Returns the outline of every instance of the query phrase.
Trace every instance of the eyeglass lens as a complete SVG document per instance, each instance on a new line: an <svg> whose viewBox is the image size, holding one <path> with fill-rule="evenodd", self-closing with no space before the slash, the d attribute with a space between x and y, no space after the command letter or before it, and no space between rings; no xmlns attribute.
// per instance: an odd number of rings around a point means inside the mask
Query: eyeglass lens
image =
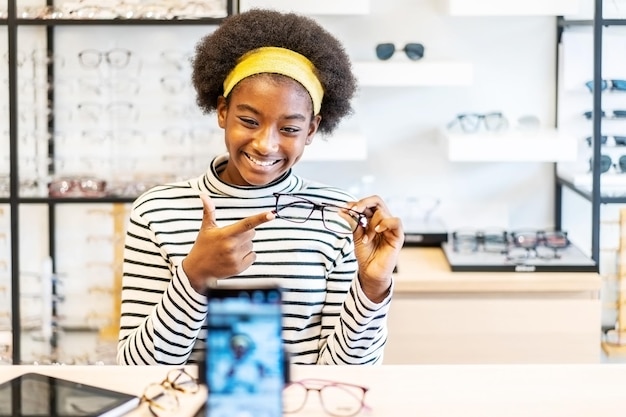
<svg viewBox="0 0 626 417"><path fill-rule="evenodd" d="M402 50L406 53L407 57L412 60L418 60L423 58L425 49L423 45L419 43L407 43ZM391 58L394 54L396 50L394 43L381 43L376 46L376 55L378 59L383 60L387 60Z"/></svg>
<svg viewBox="0 0 626 417"><path fill-rule="evenodd" d="M613 166L621 173L626 173L626 155L621 155L618 159L617 164L614 164L611 155L602 154L600 157L600 169L601 173L605 173L609 171ZM589 159L590 169L592 169L593 160L592 158Z"/></svg>
<svg viewBox="0 0 626 417"><path fill-rule="evenodd" d="M322 221L325 228L336 233L349 234L356 230L359 224L359 219L356 213L352 216L350 212L346 213L344 209L338 206L328 204L324 203L318 204L298 196L282 194L276 194L276 213L277 217L295 223L303 223L310 220Z"/></svg>
<svg viewBox="0 0 626 417"><path fill-rule="evenodd" d="M316 391L319 396L319 400L325 412L332 416L343 417L348 417L356 415L363 407L363 401L365 393L365 389L361 387L338 383L330 382L314 382L312 386L308 381L290 383L283 391L283 409L285 413L293 413L302 409L307 401L310 391Z"/></svg>

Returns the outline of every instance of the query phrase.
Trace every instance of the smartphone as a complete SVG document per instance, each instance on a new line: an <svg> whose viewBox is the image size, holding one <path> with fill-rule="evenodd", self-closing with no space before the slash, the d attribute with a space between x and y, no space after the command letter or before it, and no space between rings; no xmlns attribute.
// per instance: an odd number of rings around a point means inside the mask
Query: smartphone
<svg viewBox="0 0 626 417"><path fill-rule="evenodd" d="M208 289L206 294L208 299L206 358L201 371L208 388L208 395L205 407L205 417L282 417L282 395L286 372L285 368L286 364L282 340L282 312L281 293L279 287L263 287L249 288L235 287L219 287Z"/></svg>

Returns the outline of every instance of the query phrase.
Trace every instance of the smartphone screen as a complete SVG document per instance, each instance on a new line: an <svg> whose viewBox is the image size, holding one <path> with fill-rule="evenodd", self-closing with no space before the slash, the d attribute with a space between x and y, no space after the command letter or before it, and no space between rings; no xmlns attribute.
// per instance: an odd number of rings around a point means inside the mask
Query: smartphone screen
<svg viewBox="0 0 626 417"><path fill-rule="evenodd" d="M279 288L212 288L207 292L208 300L208 316L207 355L203 371L209 392L206 407L206 415L212 417L282 417L282 394L284 383L284 364L282 338L281 294Z"/></svg>

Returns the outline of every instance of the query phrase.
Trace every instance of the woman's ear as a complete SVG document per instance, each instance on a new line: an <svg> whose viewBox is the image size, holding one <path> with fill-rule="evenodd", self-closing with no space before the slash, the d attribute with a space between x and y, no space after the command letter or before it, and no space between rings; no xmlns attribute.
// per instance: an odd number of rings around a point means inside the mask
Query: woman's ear
<svg viewBox="0 0 626 417"><path fill-rule="evenodd" d="M305 143L307 145L311 144L316 133L318 129L320 121L321 121L321 115L317 115L312 118L309 128L309 130Z"/></svg>
<svg viewBox="0 0 626 417"><path fill-rule="evenodd" d="M223 129L226 125L226 121L228 110L228 105L225 97L223 96L219 96L221 97L218 97L216 109L217 111L217 118L219 127Z"/></svg>

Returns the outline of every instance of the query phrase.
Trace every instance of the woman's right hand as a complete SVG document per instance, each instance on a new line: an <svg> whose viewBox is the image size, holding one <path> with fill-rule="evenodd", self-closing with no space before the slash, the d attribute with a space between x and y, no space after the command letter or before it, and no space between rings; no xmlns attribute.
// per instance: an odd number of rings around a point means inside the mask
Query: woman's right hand
<svg viewBox="0 0 626 417"><path fill-rule="evenodd" d="M266 212L251 216L224 227L218 227L215 220L215 206L208 195L200 194L203 206L203 214L202 223L195 242L191 250L182 263L182 267L192 286L199 293L203 293L212 280L222 279L237 275L254 263L256 259L252 241L255 235L255 228L258 226L274 219L276 215L272 212Z"/></svg>

